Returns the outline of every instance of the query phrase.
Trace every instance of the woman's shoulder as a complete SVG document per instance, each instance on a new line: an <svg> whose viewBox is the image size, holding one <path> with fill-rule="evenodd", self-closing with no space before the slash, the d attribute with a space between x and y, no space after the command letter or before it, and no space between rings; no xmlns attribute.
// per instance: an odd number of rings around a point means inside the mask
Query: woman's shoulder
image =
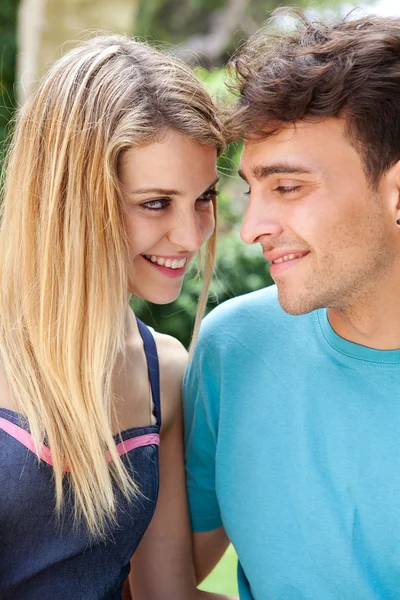
<svg viewBox="0 0 400 600"><path fill-rule="evenodd" d="M159 361L160 371L161 405L163 427L166 428L178 418L181 413L181 394L183 378L188 358L188 352L180 341L169 335L159 333L154 331L153 334L156 342Z"/></svg>

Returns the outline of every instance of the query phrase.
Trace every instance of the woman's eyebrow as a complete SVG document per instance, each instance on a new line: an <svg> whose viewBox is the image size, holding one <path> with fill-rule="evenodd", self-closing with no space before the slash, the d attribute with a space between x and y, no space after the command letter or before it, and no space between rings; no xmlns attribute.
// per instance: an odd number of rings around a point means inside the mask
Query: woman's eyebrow
<svg viewBox="0 0 400 600"><path fill-rule="evenodd" d="M168 189L162 188L152 188L148 187L150 188L141 188L133 190L129 190L131 194L147 194L149 193L161 195L166 195L170 196L177 195L183 195L183 193L179 190Z"/></svg>
<svg viewBox="0 0 400 600"><path fill-rule="evenodd" d="M216 186L220 179L219 175L206 189L205 191L206 191Z"/></svg>
<svg viewBox="0 0 400 600"><path fill-rule="evenodd" d="M184 195L181 190L161 188L155 187L157 188L152 188L140 188L133 190L128 191L131 194L148 194L148 193L160 195L173 196L180 196ZM219 180L219 176L218 178L205 189L207 190L215 186Z"/></svg>

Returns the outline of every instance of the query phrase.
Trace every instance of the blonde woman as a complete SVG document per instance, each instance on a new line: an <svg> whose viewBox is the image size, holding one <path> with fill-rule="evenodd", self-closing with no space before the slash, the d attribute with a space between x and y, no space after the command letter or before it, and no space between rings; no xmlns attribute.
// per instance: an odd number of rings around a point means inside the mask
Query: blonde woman
<svg viewBox="0 0 400 600"><path fill-rule="evenodd" d="M180 389L186 354L176 339L153 334L137 320L128 305L132 293L156 303L172 302L179 294L186 268L202 245L207 243L203 304L214 255L216 158L223 146L223 133L210 98L188 68L146 45L118 36L105 36L89 40L57 62L19 113L7 167L0 238L0 351L1 355L0 400L0 597L4 600L45 600L67 598L75 600L118 600L134 553L131 586L134 599L164 600L213 597L195 590L185 493L182 455Z"/></svg>

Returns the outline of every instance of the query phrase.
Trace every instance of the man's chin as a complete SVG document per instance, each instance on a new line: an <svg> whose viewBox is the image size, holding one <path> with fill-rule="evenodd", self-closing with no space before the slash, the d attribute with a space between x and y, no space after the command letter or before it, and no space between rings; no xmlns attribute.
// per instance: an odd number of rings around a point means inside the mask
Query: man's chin
<svg viewBox="0 0 400 600"><path fill-rule="evenodd" d="M314 302L309 298L302 297L301 294L288 294L281 291L278 286L278 300L281 307L285 312L291 315L296 316L306 314L311 312L319 307L315 301Z"/></svg>

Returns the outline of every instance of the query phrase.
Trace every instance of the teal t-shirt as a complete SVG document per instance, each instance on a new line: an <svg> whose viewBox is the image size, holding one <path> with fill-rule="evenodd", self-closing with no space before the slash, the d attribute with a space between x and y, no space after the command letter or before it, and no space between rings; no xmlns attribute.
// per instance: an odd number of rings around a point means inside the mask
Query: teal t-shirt
<svg viewBox="0 0 400 600"><path fill-rule="evenodd" d="M204 321L194 357L185 378L184 392L187 483L192 523L195 531L209 531L223 525L239 556L238 579L241 600L398 600L400 596L400 351L381 351L354 344L338 336L331 328L325 309L301 316L290 316L281 309L277 300L276 289L272 287L226 302L212 312Z"/></svg>

